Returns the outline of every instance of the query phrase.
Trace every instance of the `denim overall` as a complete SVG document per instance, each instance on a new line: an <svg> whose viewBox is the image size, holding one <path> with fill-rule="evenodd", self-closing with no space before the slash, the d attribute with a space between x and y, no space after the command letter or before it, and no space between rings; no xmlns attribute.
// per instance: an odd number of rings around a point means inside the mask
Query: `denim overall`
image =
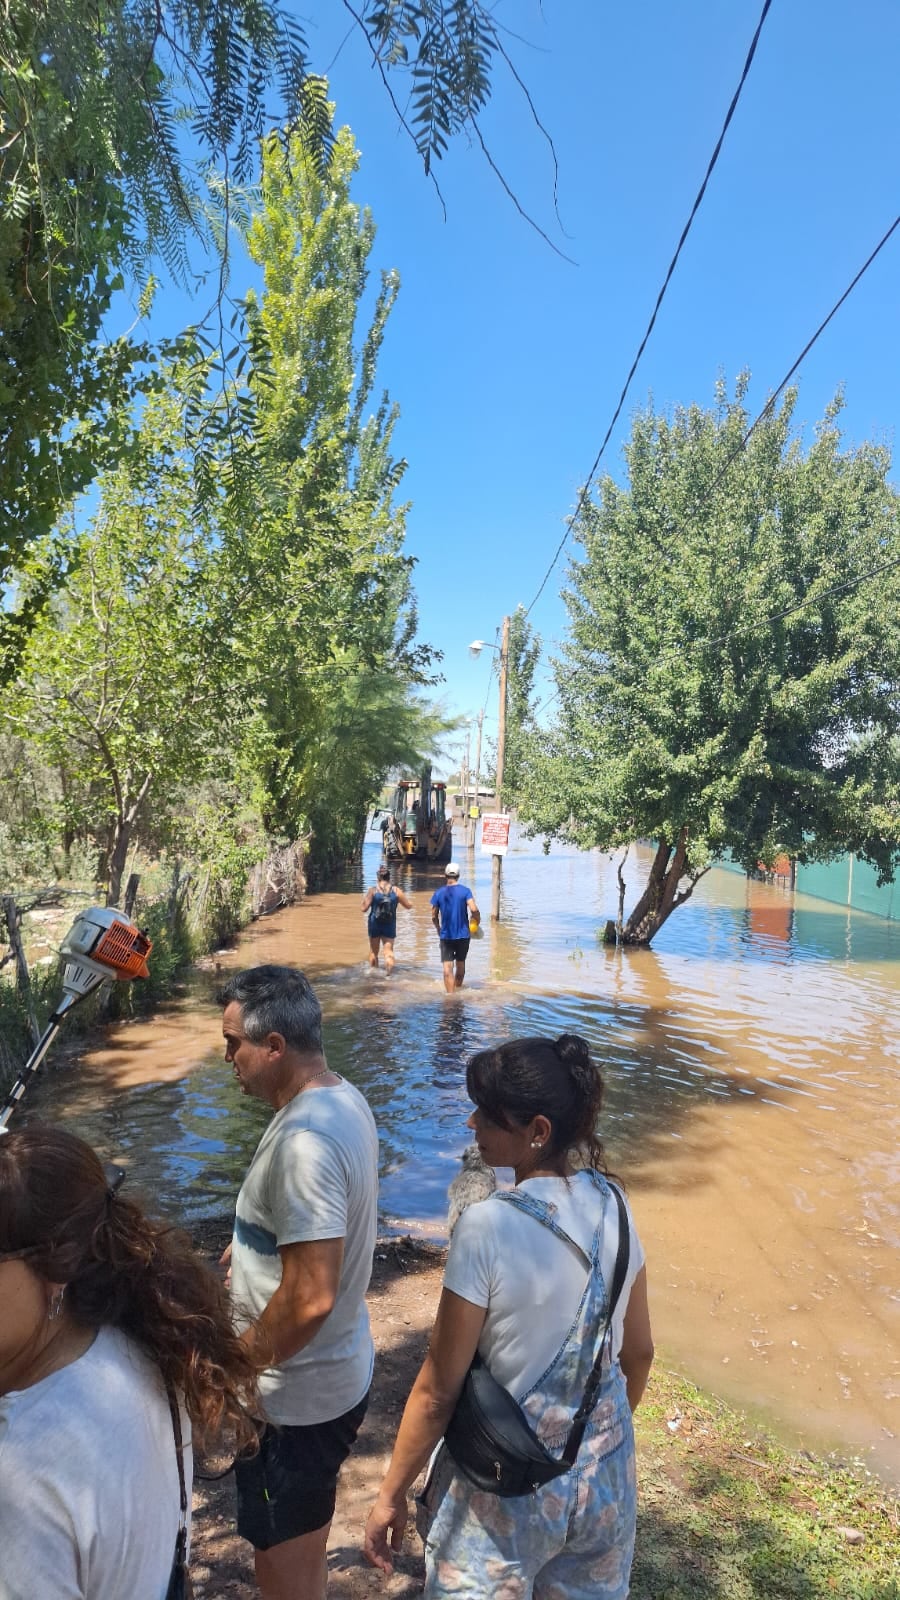
<svg viewBox="0 0 900 1600"><path fill-rule="evenodd" d="M444 1445L439 1448L421 1503L426 1565L425 1600L605 1600L623 1600L628 1594L635 1533L636 1499L634 1437L622 1371L617 1361L606 1371L573 1468L528 1496L503 1499L477 1489L457 1471ZM605 1212L592 1240L588 1281L566 1340L544 1373L527 1393L516 1397L546 1448L560 1454L595 1359L597 1337L605 1319L608 1297L599 1262L606 1216L617 1216L614 1200L602 1175L590 1174L606 1200ZM512 1203L575 1247L586 1261L585 1251L554 1220L555 1207L514 1189L496 1194L487 1203Z"/></svg>

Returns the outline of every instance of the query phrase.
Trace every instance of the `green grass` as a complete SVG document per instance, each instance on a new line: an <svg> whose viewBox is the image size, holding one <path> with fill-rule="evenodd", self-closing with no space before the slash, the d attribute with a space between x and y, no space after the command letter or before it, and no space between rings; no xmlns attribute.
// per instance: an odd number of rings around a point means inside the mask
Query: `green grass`
<svg viewBox="0 0 900 1600"><path fill-rule="evenodd" d="M647 1396L636 1416L639 1483L639 1521L631 1600L833 1600L900 1600L900 1507L896 1498L863 1469L791 1454L738 1414L666 1371L655 1371ZM848 1539L846 1529L863 1536L859 1544Z"/></svg>

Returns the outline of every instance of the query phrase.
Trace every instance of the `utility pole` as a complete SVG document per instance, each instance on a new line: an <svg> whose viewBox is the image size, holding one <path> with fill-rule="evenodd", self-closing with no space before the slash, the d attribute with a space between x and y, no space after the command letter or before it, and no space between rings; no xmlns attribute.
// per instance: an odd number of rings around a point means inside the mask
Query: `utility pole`
<svg viewBox="0 0 900 1600"><path fill-rule="evenodd" d="M501 798L504 774L506 731L508 660L510 619L507 615L503 620L499 658L499 695L496 779L496 796L498 808L505 811ZM492 884L491 921L500 921L500 896L502 857L494 853L492 860Z"/></svg>

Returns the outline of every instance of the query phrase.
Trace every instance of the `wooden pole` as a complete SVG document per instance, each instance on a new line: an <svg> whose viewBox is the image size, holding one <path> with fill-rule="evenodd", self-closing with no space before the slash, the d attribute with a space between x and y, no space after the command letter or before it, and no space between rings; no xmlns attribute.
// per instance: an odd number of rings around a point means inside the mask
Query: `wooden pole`
<svg viewBox="0 0 900 1600"><path fill-rule="evenodd" d="M38 1023L27 962L21 937L19 912L14 897L10 895L4 895L0 901L8 930L10 944L15 957L17 976L17 986L25 1006L33 1045L37 1045L41 1036L41 1031Z"/></svg>
<svg viewBox="0 0 900 1600"><path fill-rule="evenodd" d="M503 619L500 651L499 678L498 740L497 749L496 784L498 810L506 810L502 803L502 791L504 775L507 707L507 687L510 620L509 615ZM491 921L500 921L500 898L502 857L496 854L492 858L492 886Z"/></svg>

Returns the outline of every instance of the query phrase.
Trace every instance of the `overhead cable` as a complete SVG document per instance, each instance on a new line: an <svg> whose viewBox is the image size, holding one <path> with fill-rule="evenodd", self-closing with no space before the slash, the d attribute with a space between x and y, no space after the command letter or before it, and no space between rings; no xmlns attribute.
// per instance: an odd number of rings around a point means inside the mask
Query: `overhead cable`
<svg viewBox="0 0 900 1600"><path fill-rule="evenodd" d="M760 624L750 622L737 625L726 634L706 639L687 640L687 644L690 648L719 646L742 634L756 631L757 627L767 628L773 623L788 617L833 595L848 591L877 576L900 565L900 555L882 563L864 572L818 591L812 591L799 601L762 619Z"/></svg>
<svg viewBox="0 0 900 1600"><path fill-rule="evenodd" d="M859 270L819 325L753 422L747 430L711 485L704 498L709 498L714 494L736 458L742 453L755 430L774 407L775 403L821 335L900 225L900 214L891 224Z"/></svg>
<svg viewBox="0 0 900 1600"><path fill-rule="evenodd" d="M572 528L576 524L591 485L621 412L633 379L650 337L683 248L703 199L750 70L761 34L772 0L765 0L762 9L736 90L733 96L701 184L662 283L649 321L631 366L603 440L581 490L576 507L538 589L526 612L527 618L540 597L566 543Z"/></svg>
<svg viewBox="0 0 900 1600"><path fill-rule="evenodd" d="M702 649L716 647L726 644L738 636L767 629L772 624L795 614L836 594L846 592L890 570L900 567L900 555L879 564L861 573L820 590L811 592L793 604L756 621L738 624L723 635L704 638L687 639L678 649L671 646L659 652L658 660L680 656L688 649ZM562 693L562 684L557 684L556 688L537 706L533 714L535 718L552 704Z"/></svg>
<svg viewBox="0 0 900 1600"><path fill-rule="evenodd" d="M821 322L730 455L695 509L700 509L716 492L733 463L745 449L753 433L773 408L777 400L817 341L883 249L900 226L900 214L890 225L858 271ZM882 564L858 576L807 597L783 611L775 613L763 620L762 626L766 626L834 593L851 588L900 564L898 558ZM691 641L692 647L724 644L737 634L755 628L756 624L743 624L718 637ZM537 708L538 712L547 707L558 694L558 690Z"/></svg>

